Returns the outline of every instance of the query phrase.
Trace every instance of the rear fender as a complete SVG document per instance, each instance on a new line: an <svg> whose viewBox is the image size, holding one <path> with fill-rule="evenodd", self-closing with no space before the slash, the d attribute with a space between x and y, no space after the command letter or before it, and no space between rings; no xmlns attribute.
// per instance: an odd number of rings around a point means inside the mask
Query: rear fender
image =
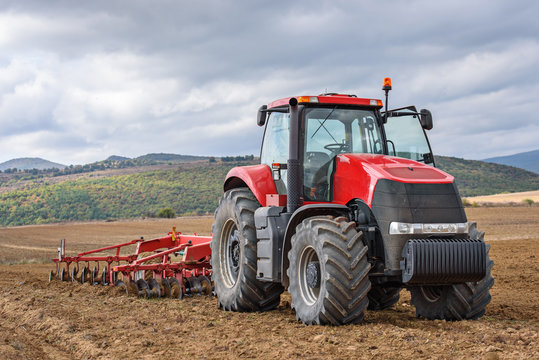
<svg viewBox="0 0 539 360"><path fill-rule="evenodd" d="M288 254L291 248L291 237L295 234L297 225L307 218L315 216L329 215L337 217L338 216L344 216L350 219L350 210L347 206L338 204L323 203L321 204L312 204L303 206L296 210L292 216L287 226L283 243L282 259L281 264L282 284L285 288L288 287L289 281L287 271L289 265Z"/></svg>
<svg viewBox="0 0 539 360"><path fill-rule="evenodd" d="M277 194L277 192L269 166L262 164L259 165L236 167L230 170L227 175L224 184L224 190L225 192L232 189L242 187L248 187L253 193L263 208L266 206L266 194Z"/></svg>

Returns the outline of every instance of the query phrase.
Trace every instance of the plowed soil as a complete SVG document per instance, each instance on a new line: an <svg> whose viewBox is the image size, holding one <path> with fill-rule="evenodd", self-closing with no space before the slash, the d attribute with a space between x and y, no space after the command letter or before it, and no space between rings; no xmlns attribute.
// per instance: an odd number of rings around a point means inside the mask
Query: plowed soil
<svg viewBox="0 0 539 360"><path fill-rule="evenodd" d="M201 359L244 358L283 359L293 358L318 359L402 359L437 358L522 359L539 358L539 207L502 208L468 208L469 219L478 222L479 228L486 231L486 241L492 245L490 255L494 261L492 299L485 316L478 320L454 322L424 320L416 317L408 292L403 289L399 303L384 311L368 311L362 324L338 327L306 326L298 322L289 306L290 296L285 293L278 309L265 313L235 313L218 310L216 298L196 296L181 300L167 299L141 299L120 294L112 287L84 285L57 281L47 282L52 263L43 264L43 259L55 257L60 238L66 238L68 255L98 246L115 244L143 236L147 238L164 235L175 225L185 233L209 234L212 221L210 217L161 220L33 226L0 229L0 301L0 359L57 359L61 358L100 359L190 358Z"/></svg>

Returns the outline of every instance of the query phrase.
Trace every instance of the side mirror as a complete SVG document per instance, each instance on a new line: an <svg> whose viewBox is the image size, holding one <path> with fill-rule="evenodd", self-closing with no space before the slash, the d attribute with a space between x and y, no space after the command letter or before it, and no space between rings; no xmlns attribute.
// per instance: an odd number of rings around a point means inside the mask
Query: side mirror
<svg viewBox="0 0 539 360"><path fill-rule="evenodd" d="M267 114L266 109L267 111L267 105L263 105L259 108L257 116L257 125L260 126L264 126L266 121Z"/></svg>
<svg viewBox="0 0 539 360"><path fill-rule="evenodd" d="M422 127L426 130L430 130L433 128L433 124L432 115L430 111L426 109L421 109L420 112L420 122Z"/></svg>

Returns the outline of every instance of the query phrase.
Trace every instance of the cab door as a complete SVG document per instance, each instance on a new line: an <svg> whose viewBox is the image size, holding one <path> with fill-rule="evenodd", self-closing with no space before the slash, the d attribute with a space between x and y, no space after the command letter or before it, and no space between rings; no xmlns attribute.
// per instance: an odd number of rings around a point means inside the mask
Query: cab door
<svg viewBox="0 0 539 360"><path fill-rule="evenodd" d="M426 117L431 115L429 111L423 110L419 114L414 106L404 107L387 111L387 121L384 125L388 155L410 159L435 166L434 159L428 138L424 128L432 129L432 119L430 116L430 125L426 118L422 120L422 116Z"/></svg>

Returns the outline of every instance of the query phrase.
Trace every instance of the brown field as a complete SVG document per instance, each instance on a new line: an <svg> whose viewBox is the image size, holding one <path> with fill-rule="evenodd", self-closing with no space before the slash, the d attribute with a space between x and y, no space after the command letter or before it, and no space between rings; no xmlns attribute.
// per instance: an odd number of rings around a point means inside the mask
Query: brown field
<svg viewBox="0 0 539 360"><path fill-rule="evenodd" d="M539 358L539 261L539 207L467 208L468 216L487 232L486 241L492 245L490 255L495 262L493 273L495 284L491 291L492 301L481 320L456 322L430 321L416 318L408 292L404 290L398 304L384 311L368 311L362 324L339 327L305 326L298 322L289 306L290 298L285 294L278 309L265 313L232 313L218 310L216 298L195 297L182 300L164 299L146 300L118 295L113 288L55 281L48 283L47 277L52 263L43 264L44 259L55 257L60 238L66 237L68 255L95 247L131 240L142 236L149 238L166 234L174 224L185 233L209 234L212 217L181 218L170 220L150 220L31 226L0 228L0 318L0 359L86 358L91 359L187 358L204 359L241 358L283 359L294 358L321 359L415 359L419 358L448 359L522 359Z"/></svg>
<svg viewBox="0 0 539 360"><path fill-rule="evenodd" d="M502 204L504 203L508 204L510 203L521 204L527 199L533 200L534 202L539 203L539 190L534 191L530 191L514 193L508 193L483 196L467 197L466 199L471 203L476 202L477 204L484 203Z"/></svg>

